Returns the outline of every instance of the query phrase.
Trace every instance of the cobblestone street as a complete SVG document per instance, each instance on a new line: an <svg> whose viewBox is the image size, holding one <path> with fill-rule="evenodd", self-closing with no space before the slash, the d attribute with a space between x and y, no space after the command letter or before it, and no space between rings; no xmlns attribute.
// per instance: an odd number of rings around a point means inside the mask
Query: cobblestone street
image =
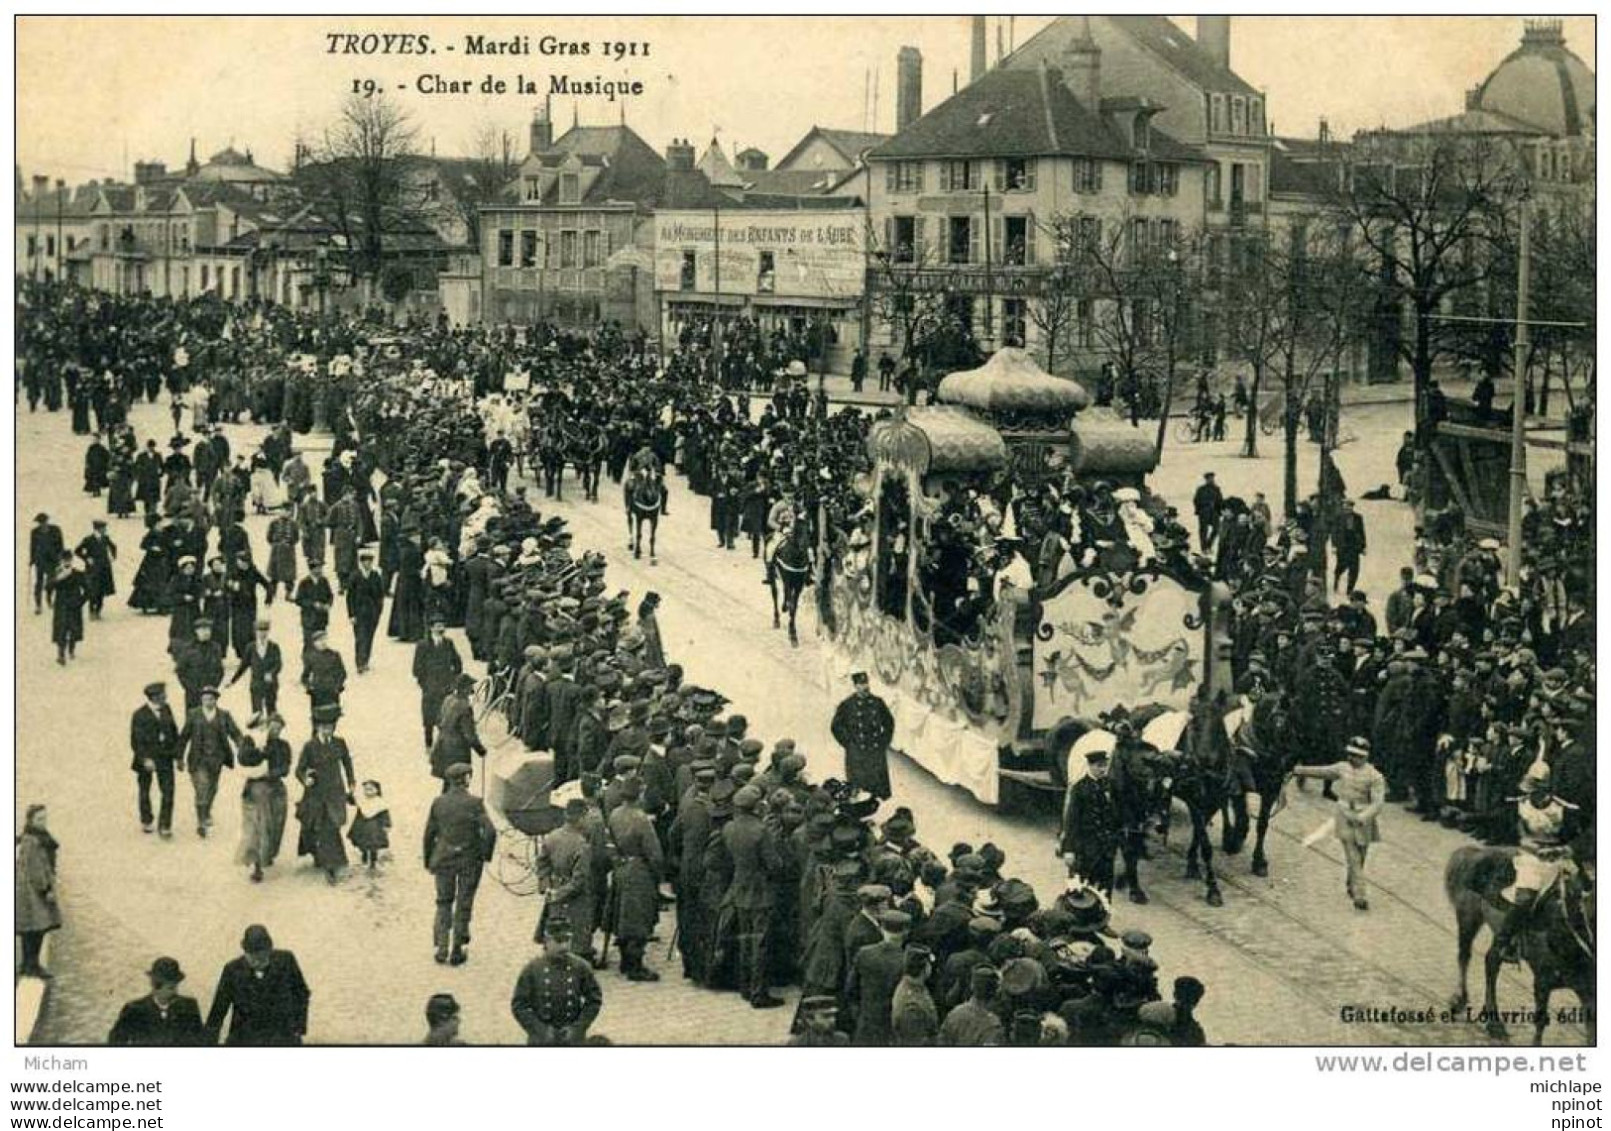
<svg viewBox="0 0 1611 1131"><path fill-rule="evenodd" d="M145 992L143 972L158 953L178 957L205 1012L221 965L236 954L242 927L260 921L299 958L312 990L310 1042L412 1044L424 1034L423 1003L432 992L451 991L464 1006L464 1038L471 1043L518 1043L523 1037L507 1005L518 969L532 954L537 901L502 890L490 869L479 892L469 965L447 970L431 961L432 880L420 864L421 824L436 790L420 740L410 647L379 639L371 671L349 682L340 730L351 746L358 776L382 781L393 812L392 857L375 876L355 872L334 888L295 854L296 822L288 824L284 853L262 886L232 862L240 821L240 773L224 775L212 839L200 840L185 816L192 800L188 781L180 780L173 841L141 835L128 768L127 721L147 681L172 678L164 618L139 616L124 604L139 558L139 522L113 522L119 592L66 669L52 663L48 616L33 617L27 604L26 527L35 511L47 511L74 545L105 505L79 493L83 439L70 436L66 414L22 414L18 421L18 803L47 802L61 849L60 886L66 927L52 939L50 959L56 973L35 1038L42 1043L100 1043L123 1001ZM1167 849L1144 867L1151 905L1117 907L1116 924L1151 932L1163 982L1189 972L1209 986L1199 1015L1213 1044L1482 1043L1479 1027L1344 1023L1342 1008L1440 1008L1455 986L1453 919L1442 891L1442 865L1464 837L1390 807L1370 863L1372 911L1360 915L1344 899L1341 854L1329 836L1308 848L1302 841L1329 813L1318 793L1293 790L1270 831L1270 878L1251 877L1245 857L1217 857L1227 904L1207 907L1198 884L1183 880L1179 821ZM721 552L707 526L708 505L675 482L660 532L658 565L626 554L618 495L606 481L600 504L533 502L570 520L577 547L608 554L610 590L659 591L665 649L695 683L719 688L768 743L788 734L798 740L814 781L842 773L842 756L826 732L833 705L849 689L827 686L815 616L802 601L799 648L773 628L760 566L745 552ZM674 921L665 913L649 961L666 976L659 984L628 984L615 971L601 976L606 1004L594 1031L620 1044L781 1043L792 1010L751 1011L737 997L689 988L665 957ZM1061 884L1051 813L996 813L896 756L891 764L896 797L915 811L919 838L943 853L955 841L994 841L1044 898ZM1259 485L1279 509L1279 442L1269 438L1264 460L1236 461L1232 444L1169 452L1153 486L1184 510L1202 469L1218 468L1227 493ZM1407 405L1363 407L1347 421L1363 439L1338 457L1353 493L1393 480L1392 460ZM1376 609L1409 551L1410 519L1401 503L1363 504L1371 539L1363 579ZM307 703L296 687L297 610L281 601L266 610L288 659L282 708L294 751L308 737ZM1501 1005L1520 1009L1532 1000L1526 980L1508 968L1501 984ZM140 405L132 420L141 437L168 433L164 408ZM332 616L332 643L351 663L351 631L343 611ZM225 693L221 704L243 722L250 715L244 681ZM1548 1042L1582 1042L1581 1027L1552 1025ZM250 450L257 429L230 429L234 451ZM247 519L260 561L266 518Z"/></svg>

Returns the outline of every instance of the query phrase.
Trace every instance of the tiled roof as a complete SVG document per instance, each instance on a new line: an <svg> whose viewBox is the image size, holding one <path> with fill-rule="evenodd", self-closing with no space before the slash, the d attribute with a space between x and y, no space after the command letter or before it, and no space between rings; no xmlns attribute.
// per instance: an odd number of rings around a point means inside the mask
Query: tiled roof
<svg viewBox="0 0 1611 1131"><path fill-rule="evenodd" d="M1087 156L1127 161L1139 155L1109 115L1094 112L1075 99L1056 68L994 69L917 120L914 124L870 154L872 160L933 157ZM1173 161L1199 159L1199 154L1153 126L1149 153Z"/></svg>
<svg viewBox="0 0 1611 1131"><path fill-rule="evenodd" d="M892 135L880 133L835 129L817 127L815 132L842 153L848 160L855 162L868 151L890 140Z"/></svg>
<svg viewBox="0 0 1611 1131"><path fill-rule="evenodd" d="M1542 136L1546 134L1546 130L1500 111L1481 109L1472 109L1450 117L1430 121L1390 132L1406 133L1519 134Z"/></svg>
<svg viewBox="0 0 1611 1131"><path fill-rule="evenodd" d="M1196 85L1206 90L1231 93L1254 94L1260 93L1227 67L1221 65L1198 44L1195 38L1167 17L1158 15L1117 15L1103 17L1162 59Z"/></svg>
<svg viewBox="0 0 1611 1131"><path fill-rule="evenodd" d="M739 174L745 184L747 192L752 194L759 193L795 195L808 195L830 191L855 171L849 170L773 170L740 170Z"/></svg>

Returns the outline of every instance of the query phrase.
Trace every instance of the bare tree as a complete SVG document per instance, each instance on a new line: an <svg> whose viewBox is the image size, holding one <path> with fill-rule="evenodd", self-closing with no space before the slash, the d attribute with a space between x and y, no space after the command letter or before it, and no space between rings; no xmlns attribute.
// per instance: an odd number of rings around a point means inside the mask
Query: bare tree
<svg viewBox="0 0 1611 1131"><path fill-rule="evenodd" d="M1343 169L1330 204L1335 213L1357 231L1381 266L1381 309L1387 318L1406 304L1415 319L1409 342L1400 341L1399 350L1412 367L1416 400L1417 435L1424 444L1427 430L1422 427L1427 389L1436 359L1456 337L1435 317L1445 302L1482 285L1493 263L1485 249L1501 229L1524 183L1516 153L1489 139L1438 133L1410 135L1385 132L1356 138L1353 162Z"/></svg>
<svg viewBox="0 0 1611 1131"><path fill-rule="evenodd" d="M346 239L353 276L379 277L386 231L395 229L418 205L410 196L406 159L413 155L417 132L407 112L383 94L372 97L353 95L344 103L338 120L325 134L314 160L301 172L316 202Z"/></svg>
<svg viewBox="0 0 1611 1131"><path fill-rule="evenodd" d="M951 292L947 289L950 273L942 263L938 248L921 241L899 242L892 238L880 239L871 231L868 236L872 283L869 301L873 315L899 333L900 362L926 370L937 360L935 354L952 348L951 342L964 334L948 302ZM907 391L909 397L915 394L915 385Z"/></svg>
<svg viewBox="0 0 1611 1131"><path fill-rule="evenodd" d="M519 163L514 159L507 132L489 122L484 122L475 130L465 158L445 163L446 174L455 180L449 191L450 206L465 228L470 246L479 246L480 208L497 202L516 175Z"/></svg>

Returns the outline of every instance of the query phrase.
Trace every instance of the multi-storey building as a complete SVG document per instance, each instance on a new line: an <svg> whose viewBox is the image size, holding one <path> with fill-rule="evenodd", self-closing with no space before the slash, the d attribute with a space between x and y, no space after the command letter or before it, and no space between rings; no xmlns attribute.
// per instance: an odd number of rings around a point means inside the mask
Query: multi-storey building
<svg viewBox="0 0 1611 1131"><path fill-rule="evenodd" d="M1033 306L1050 285L1081 293L1067 345L1052 362L1058 370L1087 370L1098 363L1096 327L1106 300L1094 277L1080 278L1080 260L1053 233L1076 234L1082 246L1136 250L1167 249L1203 219L1205 155L1200 148L1184 144L1160 124L1165 108L1147 97L1107 96L1104 53L1089 39L1072 41L1058 64L992 69L868 155L870 239L868 286L874 309L882 309L870 333L873 344L901 348L899 319L888 316L891 299L906 301L911 293L941 294L951 313L986 351L1012 344L1044 353Z"/></svg>

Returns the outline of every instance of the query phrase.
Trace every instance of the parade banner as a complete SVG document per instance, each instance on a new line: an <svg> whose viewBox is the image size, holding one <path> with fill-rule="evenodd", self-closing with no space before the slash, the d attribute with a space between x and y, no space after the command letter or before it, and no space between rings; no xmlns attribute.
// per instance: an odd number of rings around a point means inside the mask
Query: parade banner
<svg viewBox="0 0 1611 1131"><path fill-rule="evenodd" d="M1034 728L1048 728L1068 717L1090 719L1119 705L1131 709L1149 702L1184 708L1202 675L1202 648L1197 595L1167 577L1149 579L1139 594L1128 586L1090 578L1071 580L1065 589L1044 601L1034 641Z"/></svg>

